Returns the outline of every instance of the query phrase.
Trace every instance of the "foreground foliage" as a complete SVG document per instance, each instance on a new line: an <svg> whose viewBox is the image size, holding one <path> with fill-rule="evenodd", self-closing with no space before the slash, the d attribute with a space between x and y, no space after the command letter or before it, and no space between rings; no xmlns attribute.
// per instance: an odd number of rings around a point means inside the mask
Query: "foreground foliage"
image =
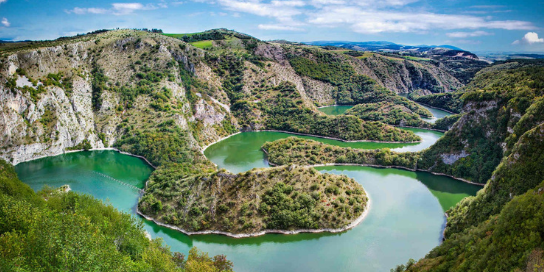
<svg viewBox="0 0 544 272"><path fill-rule="evenodd" d="M36 194L30 187L19 180L12 166L0 159L0 224L0 266L2 271L232 271L232 263L226 260L224 256L209 257L195 248L191 249L188 258L177 252L173 253L158 239L151 240L147 238L140 219L118 211L110 205L105 204L89 195L82 195L72 192L62 192L58 189L46 188Z"/></svg>

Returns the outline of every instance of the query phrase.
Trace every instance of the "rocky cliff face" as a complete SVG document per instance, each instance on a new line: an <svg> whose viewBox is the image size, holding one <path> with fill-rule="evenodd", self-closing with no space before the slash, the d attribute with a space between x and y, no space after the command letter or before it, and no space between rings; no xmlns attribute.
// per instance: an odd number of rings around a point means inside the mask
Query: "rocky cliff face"
<svg viewBox="0 0 544 272"><path fill-rule="evenodd" d="M369 57L357 59L353 58L353 64L361 74L365 74L372 78L385 87L397 93L407 93L418 90L422 90L433 93L442 92L448 92L459 89L464 85L445 70L428 62L429 63L408 60L400 58L383 56L378 54L372 54Z"/></svg>
<svg viewBox="0 0 544 272"><path fill-rule="evenodd" d="M181 50L180 41L154 34L123 30L64 42L56 46L23 50L9 55L1 60L0 81L0 136L1 142L0 157L14 164L39 157L60 154L86 141L94 148L111 147L123 133L118 127L125 118L139 118L148 123L154 123L149 107L157 101L156 90L168 90L170 103L176 103L179 112L169 117L193 139L193 145L203 145L218 139L227 133L222 128L225 120L231 123L228 106L220 102L229 103L226 95L220 88L220 82L210 68L198 60L204 53L198 49L187 46ZM206 95L192 103L188 101L179 72L180 68L186 68L198 78L206 79L216 99ZM161 71L164 75L151 86L150 94L136 96L129 105L121 88L138 88L142 81L136 82L139 76L148 77L150 70ZM100 67L107 78L107 88L98 94L93 88L97 84L95 67ZM99 98L101 102L98 109L93 101ZM193 134L197 126L199 135Z"/></svg>
<svg viewBox="0 0 544 272"><path fill-rule="evenodd" d="M295 86L303 106L319 115L315 105L329 105L337 103L339 90L335 84L296 72L289 60L292 48L245 38L232 43L219 42L214 44L218 50L231 50L235 52L244 51L248 54L241 60L224 60L229 56L199 49L177 39L151 33L127 30L120 30L49 42L4 52L0 58L0 104L2 112L0 121L1 157L15 164L19 162L43 156L59 154L67 150L81 148L85 142L93 148L110 148L125 135L149 131L162 131L160 124L172 122L181 128L191 147L199 148L240 129L235 112L231 113L232 101L246 100L248 104L256 105L266 96L265 92L286 82L290 82ZM348 56L335 56L356 73L370 76L380 84L400 93L420 88L445 91L458 87L458 83L438 68L416 62L389 60L380 54L366 60ZM248 116L242 125L255 129L263 129L263 114L257 106L243 113Z"/></svg>
<svg viewBox="0 0 544 272"><path fill-rule="evenodd" d="M483 184L487 182L505 154L508 154L521 135L543 121L542 112L544 107L541 99L533 99L542 95L542 90L538 84L534 84L542 75L542 64L518 64L506 63L492 66L481 71L467 88L467 92L463 96L463 115L439 141L424 153L424 160L418 164L418 168L444 173Z"/></svg>

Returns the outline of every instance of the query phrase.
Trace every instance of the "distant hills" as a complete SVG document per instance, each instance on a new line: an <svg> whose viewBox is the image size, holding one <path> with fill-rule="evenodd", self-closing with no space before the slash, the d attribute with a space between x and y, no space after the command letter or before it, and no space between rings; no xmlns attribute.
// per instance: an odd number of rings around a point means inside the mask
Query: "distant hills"
<svg viewBox="0 0 544 272"><path fill-rule="evenodd" d="M319 46L332 46L345 48L360 51L415 51L420 52L427 51L438 48L442 48L455 50L464 51L464 50L454 46L448 45L419 45L413 46L397 44L392 42L384 41L353 42L345 41L315 41L306 43L304 44Z"/></svg>

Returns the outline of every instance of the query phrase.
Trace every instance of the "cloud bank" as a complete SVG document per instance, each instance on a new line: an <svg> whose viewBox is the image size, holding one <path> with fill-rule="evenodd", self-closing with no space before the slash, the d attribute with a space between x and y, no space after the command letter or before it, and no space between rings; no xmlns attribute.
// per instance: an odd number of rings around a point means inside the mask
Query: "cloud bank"
<svg viewBox="0 0 544 272"><path fill-rule="evenodd" d="M537 33L535 32L527 32L521 40L517 40L512 43L512 44L516 45L521 44L531 45L537 43L544 43L544 38L539 38Z"/></svg>

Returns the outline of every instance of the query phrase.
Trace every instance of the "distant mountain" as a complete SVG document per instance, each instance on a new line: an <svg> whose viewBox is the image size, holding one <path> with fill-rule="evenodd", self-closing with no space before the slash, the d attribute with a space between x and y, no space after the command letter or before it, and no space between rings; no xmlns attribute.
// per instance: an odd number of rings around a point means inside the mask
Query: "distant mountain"
<svg viewBox="0 0 544 272"><path fill-rule="evenodd" d="M479 52L478 55L482 57L482 58L491 62L508 60L517 59L544 59L544 53L532 53L512 52Z"/></svg>
<svg viewBox="0 0 544 272"><path fill-rule="evenodd" d="M455 50L464 51L457 47L449 45L418 45L414 46L398 44L386 41L373 41L361 42L339 41L315 41L313 42L307 42L306 44L318 46L332 46L346 48L361 51L419 51L417 52L428 51L437 48L445 48Z"/></svg>

